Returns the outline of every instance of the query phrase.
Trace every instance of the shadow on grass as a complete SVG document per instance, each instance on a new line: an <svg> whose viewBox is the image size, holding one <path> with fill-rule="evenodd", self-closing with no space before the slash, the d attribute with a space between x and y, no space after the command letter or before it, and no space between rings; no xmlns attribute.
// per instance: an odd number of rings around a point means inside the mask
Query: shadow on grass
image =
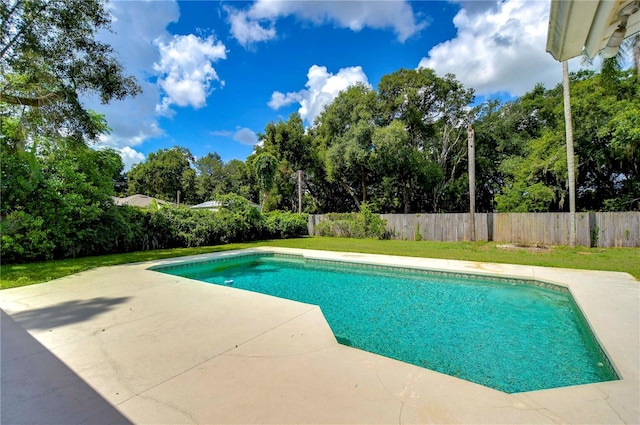
<svg viewBox="0 0 640 425"><path fill-rule="evenodd" d="M129 420L61 361L14 321L12 317L0 310L1 316L0 324L1 332L0 354L2 359L1 369L0 424L78 424L82 423L99 424L132 424Z"/></svg>

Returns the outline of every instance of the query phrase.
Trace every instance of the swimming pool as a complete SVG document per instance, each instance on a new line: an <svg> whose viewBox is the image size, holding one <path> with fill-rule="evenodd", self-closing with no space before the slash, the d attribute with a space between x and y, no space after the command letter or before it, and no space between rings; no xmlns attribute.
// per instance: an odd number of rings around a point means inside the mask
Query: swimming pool
<svg viewBox="0 0 640 425"><path fill-rule="evenodd" d="M319 305L336 338L340 343L379 354L511 393L618 379L594 338L567 290L561 287L544 288L522 279L483 278L406 269L304 259L300 256L272 254L251 254L205 262L158 267L153 269L166 273Z"/></svg>

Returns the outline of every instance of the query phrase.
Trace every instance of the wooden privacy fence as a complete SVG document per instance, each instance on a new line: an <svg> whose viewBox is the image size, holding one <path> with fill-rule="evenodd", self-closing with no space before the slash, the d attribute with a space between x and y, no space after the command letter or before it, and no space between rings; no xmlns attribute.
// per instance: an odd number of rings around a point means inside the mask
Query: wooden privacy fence
<svg viewBox="0 0 640 425"><path fill-rule="evenodd" d="M554 245L569 245L569 229L570 213L475 213L475 230L476 240L512 243ZM591 213L576 213L576 240L578 245L600 247L640 247L640 212L593 212ZM439 241L470 241L470 213L449 213L447 214L380 214L381 218L387 220L387 229L394 239L413 240L419 239ZM308 228L311 235L317 234L314 226L325 219L324 215L310 215Z"/></svg>

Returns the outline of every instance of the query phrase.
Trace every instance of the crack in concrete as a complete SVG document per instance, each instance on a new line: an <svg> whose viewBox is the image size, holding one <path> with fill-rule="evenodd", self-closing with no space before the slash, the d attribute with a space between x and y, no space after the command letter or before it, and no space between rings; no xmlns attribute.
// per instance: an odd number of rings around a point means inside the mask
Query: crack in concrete
<svg viewBox="0 0 640 425"><path fill-rule="evenodd" d="M546 408L542 407L537 408L532 406L524 407L520 407L516 405L493 405L492 407L500 409L512 409L525 411L536 412L542 414L553 421L555 423L560 424L564 424L568 422L563 418L550 411ZM522 403L526 404L523 400Z"/></svg>
<svg viewBox="0 0 640 425"><path fill-rule="evenodd" d="M395 399L400 402L400 408L398 414L398 423L401 425L402 423L402 414L404 406L404 401L390 391L384 383L382 379L379 374L378 369L374 367L374 368L378 381L384 390L386 392L394 399Z"/></svg>
<svg viewBox="0 0 640 425"><path fill-rule="evenodd" d="M317 308L317 306L313 306L305 311L299 314L260 333L224 351L213 357L209 360L218 356L224 355L233 350L242 346L280 327L305 315Z"/></svg>
<svg viewBox="0 0 640 425"><path fill-rule="evenodd" d="M137 393L128 383L119 364L109 355L103 341L102 341L96 333L95 338L97 347L102 354L105 360L114 372L117 382L129 392L133 394L138 395ZM134 397L129 397L125 401L130 399Z"/></svg>
<svg viewBox="0 0 640 425"><path fill-rule="evenodd" d="M609 406L620 420L622 423L627 424L627 423L620 415L616 408L609 403L609 398L610 398L609 394L605 393L599 389L596 390L600 392L605 396L604 399L603 399L608 406Z"/></svg>
<svg viewBox="0 0 640 425"><path fill-rule="evenodd" d="M192 414L176 405L172 403L166 402L147 395L138 394L137 396L160 404L180 413L189 418L190 422L197 425L200 423L192 416Z"/></svg>
<svg viewBox="0 0 640 425"><path fill-rule="evenodd" d="M400 399L393 393L388 389L382 380L378 372L377 367L375 370L376 374L376 376L380 384L387 393L393 398L401 402L404 402Z"/></svg>
<svg viewBox="0 0 640 425"><path fill-rule="evenodd" d="M326 347L319 349L301 352L300 353L284 354L263 355L261 354L250 354L232 353L228 351L222 354L229 357L246 358L262 358L266 359L281 358L296 357L309 354L313 354L327 351L331 349L331 347ZM239 345L233 349L238 348L242 345Z"/></svg>

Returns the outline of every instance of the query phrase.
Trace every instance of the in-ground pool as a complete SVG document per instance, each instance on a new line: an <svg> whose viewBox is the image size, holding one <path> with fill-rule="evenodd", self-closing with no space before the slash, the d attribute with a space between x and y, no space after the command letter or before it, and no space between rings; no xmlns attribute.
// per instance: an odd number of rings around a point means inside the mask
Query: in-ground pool
<svg viewBox="0 0 640 425"><path fill-rule="evenodd" d="M312 260L299 256L270 253L242 255L202 262L153 267L156 271L275 296L319 306L339 343L351 346L511 393L614 380L618 378L610 363L600 348L568 291L563 287L520 279L493 278L321 260Z"/></svg>

